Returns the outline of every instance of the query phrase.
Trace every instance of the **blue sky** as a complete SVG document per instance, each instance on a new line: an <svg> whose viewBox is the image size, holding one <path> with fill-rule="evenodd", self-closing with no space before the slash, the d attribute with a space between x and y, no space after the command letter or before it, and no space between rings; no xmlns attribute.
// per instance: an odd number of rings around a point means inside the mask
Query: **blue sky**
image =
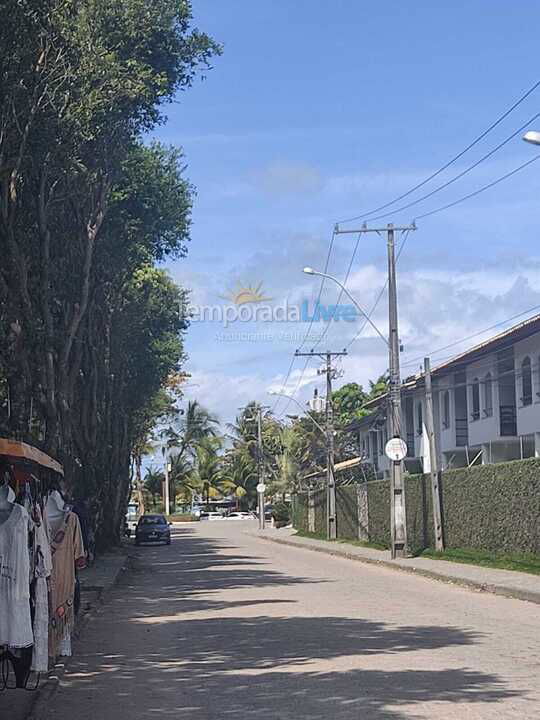
<svg viewBox="0 0 540 720"><path fill-rule="evenodd" d="M382 204L419 182L465 146L540 78L538 59L538 11L531 5L502 2L398 2L372 3L349 0L194 0L195 24L225 45L208 74L168 109L169 122L155 134L162 140L184 147L188 176L197 188L189 257L167 266L176 281L192 289L193 302L217 305L236 284L259 285L275 302L314 299L319 283L300 273L305 264L322 269L334 223ZM410 236L399 264L400 315L404 371L415 371L414 359L540 304L540 253L538 249L540 162L479 197L418 223L418 230ZM237 323L226 331L215 323L195 323L187 334L188 369L193 376L185 396L199 399L226 422L248 400L268 401L267 389L281 388L293 353L307 327L305 323ZM407 223L417 214L449 202L502 175L533 156L536 149L516 138L464 179L415 208L387 219ZM374 235L362 238L348 285L365 308L370 307L386 278L385 243ZM373 332L366 331L351 347L340 382L367 382L387 369L386 349ZM468 166L540 110L540 88L488 137L425 190L429 190ZM339 236L330 261L330 271L343 279L356 237ZM321 349L344 347L357 330L358 324L333 322ZM297 396L302 403L321 382L313 362L302 377ZM296 361L287 385L289 391L296 388L304 362ZM383 299L373 318L385 330L386 303ZM339 290L327 285L321 301L334 304ZM270 336L256 342L237 334L249 331ZM449 355L433 354L433 364Z"/></svg>

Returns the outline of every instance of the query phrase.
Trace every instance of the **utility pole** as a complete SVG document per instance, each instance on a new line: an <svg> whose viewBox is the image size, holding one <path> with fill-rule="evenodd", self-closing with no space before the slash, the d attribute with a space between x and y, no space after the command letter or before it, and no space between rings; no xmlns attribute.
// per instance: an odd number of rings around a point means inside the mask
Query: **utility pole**
<svg viewBox="0 0 540 720"><path fill-rule="evenodd" d="M167 447L165 450L165 458L164 473L165 477L163 490L163 494L164 512L167 517L170 513L170 503L169 492L170 494L169 485L169 460L167 451Z"/></svg>
<svg viewBox="0 0 540 720"><path fill-rule="evenodd" d="M426 417L426 426L429 443L431 484L434 531L436 551L444 551L444 543L440 496L438 461L436 447L434 427L433 404L432 383L430 362L430 358L424 358Z"/></svg>
<svg viewBox="0 0 540 720"><path fill-rule="evenodd" d="M388 339L389 359L389 432L391 438L401 438L401 388L399 354L400 348L398 325L397 291L395 245L395 233L417 230L414 224L403 227L395 227L389 223L386 228L368 228L364 225L361 229L349 230L341 230L336 225L335 234L349 234L376 233L381 236L385 232L387 237L389 316L389 335ZM391 558L407 556L407 530L403 465L403 461L391 459Z"/></svg>
<svg viewBox="0 0 540 720"><path fill-rule="evenodd" d="M271 409L267 406L258 405L256 411L256 416L245 416L245 420L252 421L256 420L257 424L257 467L258 473L257 496L257 501L259 524L259 530L265 530L265 492L266 488L265 481L264 453L262 433L262 410ZM245 410L245 407L239 410Z"/></svg>
<svg viewBox="0 0 540 720"><path fill-rule="evenodd" d="M259 527L260 531L265 529L265 519L264 494L265 490L264 475L264 460L263 451L262 428L262 409L260 405L257 410L258 449L258 487L257 485L258 499Z"/></svg>
<svg viewBox="0 0 540 720"><path fill-rule="evenodd" d="M325 360L325 368L321 371L326 374L327 393L326 398L326 430L327 452L327 538L334 541L337 537L336 496L334 466L334 425L332 395L332 380L336 372L332 365L332 358L345 355L347 354L346 350L339 352L334 352L318 353L312 350L307 353L302 353L297 350L294 356L301 357L310 357L317 356Z"/></svg>

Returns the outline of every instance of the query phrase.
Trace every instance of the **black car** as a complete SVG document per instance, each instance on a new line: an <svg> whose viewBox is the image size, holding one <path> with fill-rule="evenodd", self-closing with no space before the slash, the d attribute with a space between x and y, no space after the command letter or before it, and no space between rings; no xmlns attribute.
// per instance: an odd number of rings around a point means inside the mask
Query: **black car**
<svg viewBox="0 0 540 720"><path fill-rule="evenodd" d="M167 521L165 515L157 515L145 514L139 520L135 532L135 545L148 542L163 542L170 546L171 542L170 525Z"/></svg>

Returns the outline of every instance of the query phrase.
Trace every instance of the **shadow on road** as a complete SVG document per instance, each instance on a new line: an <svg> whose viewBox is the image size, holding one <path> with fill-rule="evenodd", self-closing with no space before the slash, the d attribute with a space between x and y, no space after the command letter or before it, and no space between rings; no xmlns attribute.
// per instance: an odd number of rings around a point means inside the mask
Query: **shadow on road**
<svg viewBox="0 0 540 720"><path fill-rule="evenodd" d="M288 598L234 599L212 599L212 593L225 590L277 588L312 583L314 593L320 587L318 579L295 577L265 568L263 559L238 553L226 540L207 539L186 530L177 531L173 551L147 548L137 551L135 568L115 595L111 616L101 618L103 640L93 639L74 662L60 709L52 718L68 717L61 712L78 710L79 719L98 717L158 718L285 720L362 720L403 719L417 705L423 718L422 707L431 702L490 704L481 715L469 715L470 706L450 717L493 717L494 704L523 695L510 689L495 675L462 668L420 670L408 667L406 659L398 670L357 669L362 657L406 656L410 665L411 652L474 645L480 636L470 631L448 626L396 626L361 618L290 616L297 601ZM256 617L213 617L213 612L258 605L262 608L282 602L279 618L261 614ZM343 670L329 671L325 661L340 662ZM201 613L202 617L184 618L184 612Z"/></svg>

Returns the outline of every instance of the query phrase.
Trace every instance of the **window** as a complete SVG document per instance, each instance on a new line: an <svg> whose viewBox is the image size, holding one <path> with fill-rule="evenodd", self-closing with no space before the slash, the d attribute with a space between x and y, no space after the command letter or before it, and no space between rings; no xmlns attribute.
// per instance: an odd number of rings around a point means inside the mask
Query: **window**
<svg viewBox="0 0 540 720"><path fill-rule="evenodd" d="M528 356L524 358L521 366L522 378L522 403L524 407L532 404L532 378L531 361Z"/></svg>
<svg viewBox="0 0 540 720"><path fill-rule="evenodd" d="M479 419L480 415L480 386L478 378L474 378L472 386L472 420L474 421Z"/></svg>
<svg viewBox="0 0 540 720"><path fill-rule="evenodd" d="M418 435L422 435L423 431L423 412L422 403L417 404L417 433Z"/></svg>
<svg viewBox="0 0 540 720"><path fill-rule="evenodd" d="M484 413L486 417L491 417L493 414L493 388L492 377L491 373L487 373L484 380Z"/></svg>
<svg viewBox="0 0 540 720"><path fill-rule="evenodd" d="M443 393L443 414L442 421L443 429L448 429L450 426L450 394L448 390Z"/></svg>

